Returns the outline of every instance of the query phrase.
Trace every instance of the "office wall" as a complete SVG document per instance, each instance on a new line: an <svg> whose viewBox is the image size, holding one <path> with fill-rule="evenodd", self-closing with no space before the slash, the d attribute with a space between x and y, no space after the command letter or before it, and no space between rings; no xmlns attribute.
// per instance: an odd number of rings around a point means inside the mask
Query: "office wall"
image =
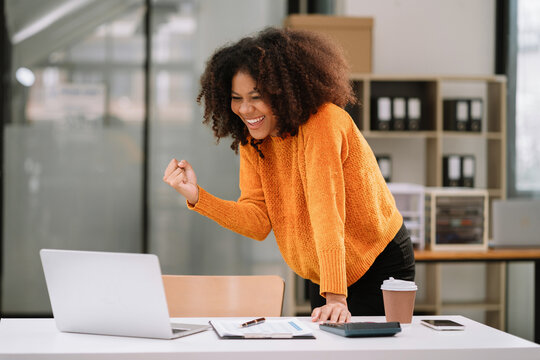
<svg viewBox="0 0 540 360"><path fill-rule="evenodd" d="M340 11L349 16L374 16L373 55L374 73L393 74L409 73L418 74L491 74L494 70L494 58L495 0L380 0L376 1L364 0L343 0Z"/></svg>
<svg viewBox="0 0 540 360"><path fill-rule="evenodd" d="M422 74L467 75L490 74L494 73L495 53L495 0L380 0L376 1L364 0L344 0L339 2L338 11L341 15L354 16L368 16L374 18L373 72L383 74ZM510 264L508 274L508 299L507 328L509 332L528 339L533 339L533 328L534 294L531 285L534 277L532 264ZM484 272L475 265L465 269L469 279L474 279L466 284L453 279L464 278L459 276L445 276L445 286L444 293L462 293L468 296L482 295L483 287L473 286L475 282L482 281ZM480 179L479 183L483 183L486 179Z"/></svg>

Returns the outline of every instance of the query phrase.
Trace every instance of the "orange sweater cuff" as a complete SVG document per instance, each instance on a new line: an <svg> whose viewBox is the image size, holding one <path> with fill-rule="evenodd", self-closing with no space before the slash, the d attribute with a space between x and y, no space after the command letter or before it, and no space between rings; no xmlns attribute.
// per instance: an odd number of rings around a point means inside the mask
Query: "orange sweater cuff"
<svg viewBox="0 0 540 360"><path fill-rule="evenodd" d="M322 295L327 292L338 294L342 294L347 296L347 281L345 261L345 257L343 251L325 251L319 254L320 274L321 274L320 281L320 294Z"/></svg>
<svg viewBox="0 0 540 360"><path fill-rule="evenodd" d="M189 210L196 210L201 204L201 200L202 200L204 204L205 199L206 191L203 189L198 185L197 185L199 192L199 198L198 202L194 205L190 203L190 202L186 200L186 204Z"/></svg>

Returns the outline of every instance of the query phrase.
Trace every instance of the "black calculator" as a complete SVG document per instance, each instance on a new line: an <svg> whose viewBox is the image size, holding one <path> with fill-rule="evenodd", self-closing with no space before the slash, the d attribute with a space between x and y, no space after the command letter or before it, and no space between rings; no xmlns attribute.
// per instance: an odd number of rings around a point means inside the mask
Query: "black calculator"
<svg viewBox="0 0 540 360"><path fill-rule="evenodd" d="M331 332L344 337L373 337L392 336L401 331L401 327L399 322L352 322L348 323L323 323L319 325L320 329L326 331Z"/></svg>

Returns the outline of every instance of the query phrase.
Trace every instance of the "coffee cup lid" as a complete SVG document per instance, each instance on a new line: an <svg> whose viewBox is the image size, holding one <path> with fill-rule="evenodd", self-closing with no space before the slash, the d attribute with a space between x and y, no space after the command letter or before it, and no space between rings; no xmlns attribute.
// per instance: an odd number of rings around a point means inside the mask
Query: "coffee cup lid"
<svg viewBox="0 0 540 360"><path fill-rule="evenodd" d="M382 290L403 291L413 291L417 290L417 285L412 281L407 281L403 280L395 279L391 277L388 279L383 281L383 285L382 283L381 288Z"/></svg>

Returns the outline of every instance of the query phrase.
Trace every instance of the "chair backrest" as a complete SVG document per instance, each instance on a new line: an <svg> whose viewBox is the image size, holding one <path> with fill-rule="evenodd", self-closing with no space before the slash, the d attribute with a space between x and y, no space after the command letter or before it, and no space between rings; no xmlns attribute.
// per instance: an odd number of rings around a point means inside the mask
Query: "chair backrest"
<svg viewBox="0 0 540 360"><path fill-rule="evenodd" d="M281 315L284 291L284 281L281 277L273 275L229 276L212 276L162 275L169 311L171 317L256 317L263 316L276 317Z"/></svg>

